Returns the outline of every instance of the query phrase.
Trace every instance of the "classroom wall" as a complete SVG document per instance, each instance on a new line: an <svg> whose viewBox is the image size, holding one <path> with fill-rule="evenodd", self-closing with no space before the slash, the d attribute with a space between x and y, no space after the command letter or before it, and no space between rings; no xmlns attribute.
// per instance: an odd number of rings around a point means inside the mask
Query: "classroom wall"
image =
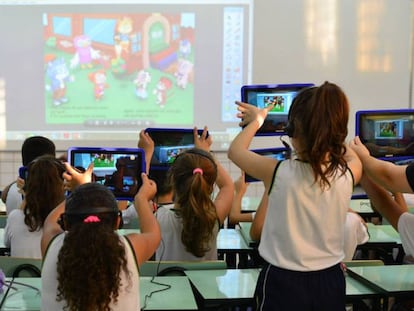
<svg viewBox="0 0 414 311"><path fill-rule="evenodd" d="M411 108L413 83L412 64L413 51L412 46L412 19L413 5L412 1L398 0L289 0L256 0L254 10L254 39L251 83L285 83L308 82L319 84L327 80L339 84L348 95L351 106L351 115L349 125L349 139L354 136L355 113L357 110ZM20 151L0 151L0 186L1 190L10 180L15 179L21 160ZM277 137L255 138L252 144L252 148L282 145ZM225 152L217 152L218 156L229 169L233 177L238 175L238 169L228 161ZM251 187L260 192L260 185Z"/></svg>

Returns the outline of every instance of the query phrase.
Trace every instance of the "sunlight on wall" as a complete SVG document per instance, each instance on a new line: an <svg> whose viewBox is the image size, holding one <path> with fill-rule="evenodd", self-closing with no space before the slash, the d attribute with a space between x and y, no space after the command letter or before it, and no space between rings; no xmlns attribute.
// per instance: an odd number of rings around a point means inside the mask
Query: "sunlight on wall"
<svg viewBox="0 0 414 311"><path fill-rule="evenodd" d="M387 24L385 18L385 4L384 0L367 0L359 2L357 9L357 24L357 70L363 72L390 72L392 68L392 61L391 54L382 40L383 34L386 30L385 28Z"/></svg>
<svg viewBox="0 0 414 311"><path fill-rule="evenodd" d="M305 29L306 50L313 64L319 66L334 66L337 62L338 45L337 38L337 21L338 11L337 0L306 0L304 10L305 18Z"/></svg>

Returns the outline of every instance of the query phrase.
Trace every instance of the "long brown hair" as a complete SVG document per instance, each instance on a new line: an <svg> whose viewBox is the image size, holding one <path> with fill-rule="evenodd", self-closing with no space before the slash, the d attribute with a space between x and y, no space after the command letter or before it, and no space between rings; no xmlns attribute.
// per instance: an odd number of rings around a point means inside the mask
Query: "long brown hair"
<svg viewBox="0 0 414 311"><path fill-rule="evenodd" d="M348 99L342 89L333 83L326 82L318 87L312 87L300 92L294 100L289 112L289 121L293 126L293 137L297 138L302 149L297 151L303 159L309 162L313 170L315 182L319 182L321 188L325 188L330 187L329 178L336 174L338 167L343 175L346 170L346 162L344 155L346 150L344 144L348 131L349 107Z"/></svg>
<svg viewBox="0 0 414 311"><path fill-rule="evenodd" d="M102 310L109 311L111 301L116 302L118 297L121 284L121 273L122 269L128 275L127 262L125 248L114 229L117 223L118 209L116 200L112 193L104 186L96 183L89 183L78 187L66 201L63 222L68 230L58 256L57 268L58 276L58 299L66 302L65 310L76 311ZM91 215L98 218L100 222L85 222L84 220Z"/></svg>
<svg viewBox="0 0 414 311"><path fill-rule="evenodd" d="M48 155L44 155L37 158L28 165L28 172L24 187L25 193L25 201L23 210L24 214L24 223L28 226L30 231L35 231L41 229L48 214L60 203L64 200L64 192L63 179L62 175L65 170L63 164L52 156Z"/></svg>
<svg viewBox="0 0 414 311"><path fill-rule="evenodd" d="M181 239L187 251L198 257L202 257L210 249L209 245L214 231L214 226L218 224L218 219L214 203L211 197L217 177L217 167L211 154L203 150L194 148L186 151L177 157L170 169L170 181L174 188L175 202L178 214L182 219L183 227L181 235Z"/></svg>

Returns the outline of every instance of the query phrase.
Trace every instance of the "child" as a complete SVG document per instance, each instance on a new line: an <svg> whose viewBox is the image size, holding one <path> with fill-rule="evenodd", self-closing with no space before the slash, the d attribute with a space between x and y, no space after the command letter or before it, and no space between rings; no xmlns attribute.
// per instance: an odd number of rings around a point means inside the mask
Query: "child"
<svg viewBox="0 0 414 311"><path fill-rule="evenodd" d="M42 155L50 155L54 157L56 156L56 148L54 143L49 139L45 137L41 136L31 136L26 139L23 143L21 149L22 165L27 166L31 162L38 157ZM1 197L2 201L6 204L6 210L8 216L13 209L19 209L22 203L23 199L22 195L21 190L24 184L24 180L18 177L17 179L5 187L1 193Z"/></svg>
<svg viewBox="0 0 414 311"><path fill-rule="evenodd" d="M63 163L50 154L38 157L27 165L27 176L24 187L25 196L21 208L11 210L10 214L8 215L4 238L5 246L11 248L11 256L34 258L41 258L40 242L42 234L44 222L47 216L57 205L65 199L64 182L62 175L65 170Z"/></svg>
<svg viewBox="0 0 414 311"><path fill-rule="evenodd" d="M377 159L371 156L367 148L357 136L350 144L351 148L357 153L362 162L364 170L363 176L361 180L361 185L369 197L374 208L389 221L392 226L399 232L404 250L407 255L414 256L414 214L410 213L403 195L399 192L410 193L414 193L414 164L404 165L397 165L390 162Z"/></svg>
<svg viewBox="0 0 414 311"><path fill-rule="evenodd" d="M229 175L219 162L215 160L209 150L212 142L211 135L207 137L207 128L205 128L200 138L195 127L194 134L195 148L187 150L179 155L171 166L169 174L170 182L173 186L174 200L173 204L159 206L156 216L161 228L162 242L156 253L156 260L217 260L217 251L216 240L219 228L224 222L230 211L233 197L233 183ZM215 183L220 190L213 201L211 198Z"/></svg>
<svg viewBox="0 0 414 311"><path fill-rule="evenodd" d="M83 175L66 163L67 173L63 176L72 184L82 184L75 189L65 202L61 204L52 211L45 222L41 245L44 258L42 272L42 310L140 310L138 267L152 256L160 241L160 234L159 227L149 203L156 191L156 185L146 175L142 174L143 183L135 197L135 205L140 221L140 227L141 233L132 233L122 236L116 232L121 220L116 199L112 193L103 185L96 183L90 183L92 171L92 164Z"/></svg>
<svg viewBox="0 0 414 311"><path fill-rule="evenodd" d="M345 310L345 278L340 264L344 257L344 232L345 220L354 186L359 181L362 171L361 164L358 158L345 144L349 113L349 104L345 94L337 85L325 81L323 85L306 89L297 95L289 111L287 131L296 154L296 158L282 161L259 155L249 150L249 146L256 132L263 123L271 106L261 109L246 103L237 102L239 112L237 117L242 118L240 125L245 127L235 138L231 144L228 153L229 158L246 173L262 181L268 194L269 202L257 210L250 232L252 239L260 240L259 253L267 263L262 269L257 283L255 295L258 310Z"/></svg>

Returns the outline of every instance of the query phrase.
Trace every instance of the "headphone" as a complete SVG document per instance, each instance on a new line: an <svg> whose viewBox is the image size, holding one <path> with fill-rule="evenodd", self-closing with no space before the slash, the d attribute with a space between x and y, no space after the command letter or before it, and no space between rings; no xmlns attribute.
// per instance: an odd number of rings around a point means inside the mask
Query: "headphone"
<svg viewBox="0 0 414 311"><path fill-rule="evenodd" d="M114 218L113 221L112 226L114 230L123 228L123 223L122 212L108 207L99 207L95 208L83 209L78 212L72 212L68 213L66 212L61 214L57 222L63 231L69 231L74 224L82 223L86 217L92 215L96 215L99 217L100 214L108 213L107 214L113 213ZM120 223L117 226L117 220L120 219Z"/></svg>

